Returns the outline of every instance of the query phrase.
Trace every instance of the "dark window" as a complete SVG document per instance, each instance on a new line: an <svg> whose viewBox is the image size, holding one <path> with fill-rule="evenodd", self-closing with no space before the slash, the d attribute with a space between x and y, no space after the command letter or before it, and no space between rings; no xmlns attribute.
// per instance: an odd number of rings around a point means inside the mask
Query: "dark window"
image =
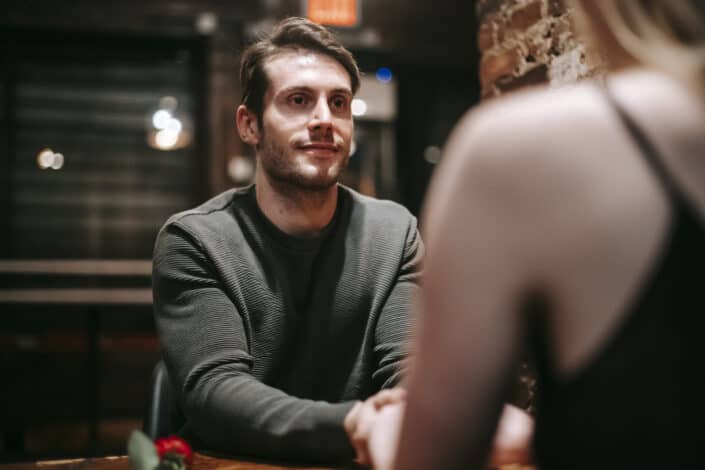
<svg viewBox="0 0 705 470"><path fill-rule="evenodd" d="M65 258L150 258L156 232L169 215L192 206L202 198L203 180L201 138L197 125L203 125L203 46L200 40L177 40L84 36L21 32L16 34L6 33L1 50L3 57L0 72L0 169L3 187L1 197L0 257L8 259ZM181 125L180 141L167 151L154 148L155 132L151 117L166 101Z"/></svg>

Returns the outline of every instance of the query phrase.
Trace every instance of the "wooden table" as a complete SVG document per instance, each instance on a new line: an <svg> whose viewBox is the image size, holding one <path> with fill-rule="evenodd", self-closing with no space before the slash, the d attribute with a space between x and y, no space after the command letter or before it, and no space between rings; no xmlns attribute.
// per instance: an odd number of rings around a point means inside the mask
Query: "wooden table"
<svg viewBox="0 0 705 470"><path fill-rule="evenodd" d="M0 465L0 470L130 470L130 464L125 455L118 457L106 457L82 459L58 460L51 460L35 462ZM196 453L193 464L189 469L194 470L285 470L289 469L308 470L340 470L354 467L313 467L304 465L263 463L252 460L242 460L217 457Z"/></svg>
<svg viewBox="0 0 705 470"><path fill-rule="evenodd" d="M129 462L127 456L111 457L45 461L25 463L0 465L0 470L129 470ZM289 469L310 470L342 470L346 468L357 468L352 466L348 467L332 467L310 466L294 464L277 464L257 462L252 460L222 458L196 453L193 465L189 470L285 470Z"/></svg>
<svg viewBox="0 0 705 470"><path fill-rule="evenodd" d="M196 453L193 465L189 470L285 470L289 469L308 470L349 470L362 468L354 465L335 467L309 466L298 464L268 463L251 460L222 458ZM110 457L62 460L0 465L0 470L129 470L129 463L126 455L117 457ZM537 468L517 465L501 466L498 470L537 470Z"/></svg>

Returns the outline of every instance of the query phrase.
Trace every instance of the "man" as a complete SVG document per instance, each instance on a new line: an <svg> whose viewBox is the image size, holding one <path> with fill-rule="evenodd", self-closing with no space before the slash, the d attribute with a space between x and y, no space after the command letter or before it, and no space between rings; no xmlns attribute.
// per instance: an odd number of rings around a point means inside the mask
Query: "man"
<svg viewBox="0 0 705 470"><path fill-rule="evenodd" d="M187 422L183 433L196 444L213 450L291 460L338 461L352 458L354 453L344 427L354 434L362 400L398 382L413 297L417 290L422 249L415 218L399 204L365 197L336 183L348 160L353 129L350 105L359 84L359 71L352 57L325 28L300 18L290 18L277 25L270 36L250 46L243 54L241 66L242 104L237 108L236 124L241 139L256 149L257 171L254 186L224 192L197 208L172 216L161 230L155 247L153 281L156 321L165 360ZM401 398L392 392L377 399L393 401Z"/></svg>

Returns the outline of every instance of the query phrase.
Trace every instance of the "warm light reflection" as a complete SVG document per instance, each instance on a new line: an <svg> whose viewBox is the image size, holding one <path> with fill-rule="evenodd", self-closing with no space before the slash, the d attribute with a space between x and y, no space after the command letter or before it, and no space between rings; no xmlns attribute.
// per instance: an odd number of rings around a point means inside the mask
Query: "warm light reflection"
<svg viewBox="0 0 705 470"><path fill-rule="evenodd" d="M233 182L240 184L249 184L254 177L255 167L253 160L244 156L237 155L230 158L227 168L228 174Z"/></svg>
<svg viewBox="0 0 705 470"><path fill-rule="evenodd" d="M147 127L147 141L150 146L162 150L172 150L184 147L191 143L193 132L189 116L177 111L178 105L178 100L172 96L164 96L159 101L159 108L153 112L146 123Z"/></svg>
<svg viewBox="0 0 705 470"><path fill-rule="evenodd" d="M208 35L213 34L216 30L218 26L218 17L215 13L211 12L202 12L196 19L196 30L201 34Z"/></svg>
<svg viewBox="0 0 705 470"><path fill-rule="evenodd" d="M164 129L156 133L155 140L158 147L162 149L169 149L175 146L178 140L179 136L179 131L175 131L171 129Z"/></svg>
<svg viewBox="0 0 705 470"><path fill-rule="evenodd" d="M37 156L37 161L39 168L44 169L50 168L53 161L53 151L50 149L43 149Z"/></svg>
<svg viewBox="0 0 705 470"><path fill-rule="evenodd" d="M60 153L56 153L49 148L45 148L40 151L37 156L37 163L39 168L43 170L49 169L58 170L62 168L64 164L64 156Z"/></svg>
<svg viewBox="0 0 705 470"><path fill-rule="evenodd" d="M307 17L314 22L326 25L350 27L357 25L359 20L358 13L358 5L357 0L308 0L306 9Z"/></svg>
<svg viewBox="0 0 705 470"><path fill-rule="evenodd" d="M360 116L364 115L367 111L368 106L364 100L358 98L352 99L351 109L353 116Z"/></svg>

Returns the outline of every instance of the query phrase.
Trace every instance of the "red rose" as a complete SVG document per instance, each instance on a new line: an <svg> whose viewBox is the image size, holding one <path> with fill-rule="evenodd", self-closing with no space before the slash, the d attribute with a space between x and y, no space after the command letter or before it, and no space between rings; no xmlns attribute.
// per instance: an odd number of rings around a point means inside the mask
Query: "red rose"
<svg viewBox="0 0 705 470"><path fill-rule="evenodd" d="M173 435L165 438L160 438L155 441L155 445L159 458L162 459L167 454L176 454L181 456L186 464L192 464L194 455L192 449L188 443L180 437Z"/></svg>

